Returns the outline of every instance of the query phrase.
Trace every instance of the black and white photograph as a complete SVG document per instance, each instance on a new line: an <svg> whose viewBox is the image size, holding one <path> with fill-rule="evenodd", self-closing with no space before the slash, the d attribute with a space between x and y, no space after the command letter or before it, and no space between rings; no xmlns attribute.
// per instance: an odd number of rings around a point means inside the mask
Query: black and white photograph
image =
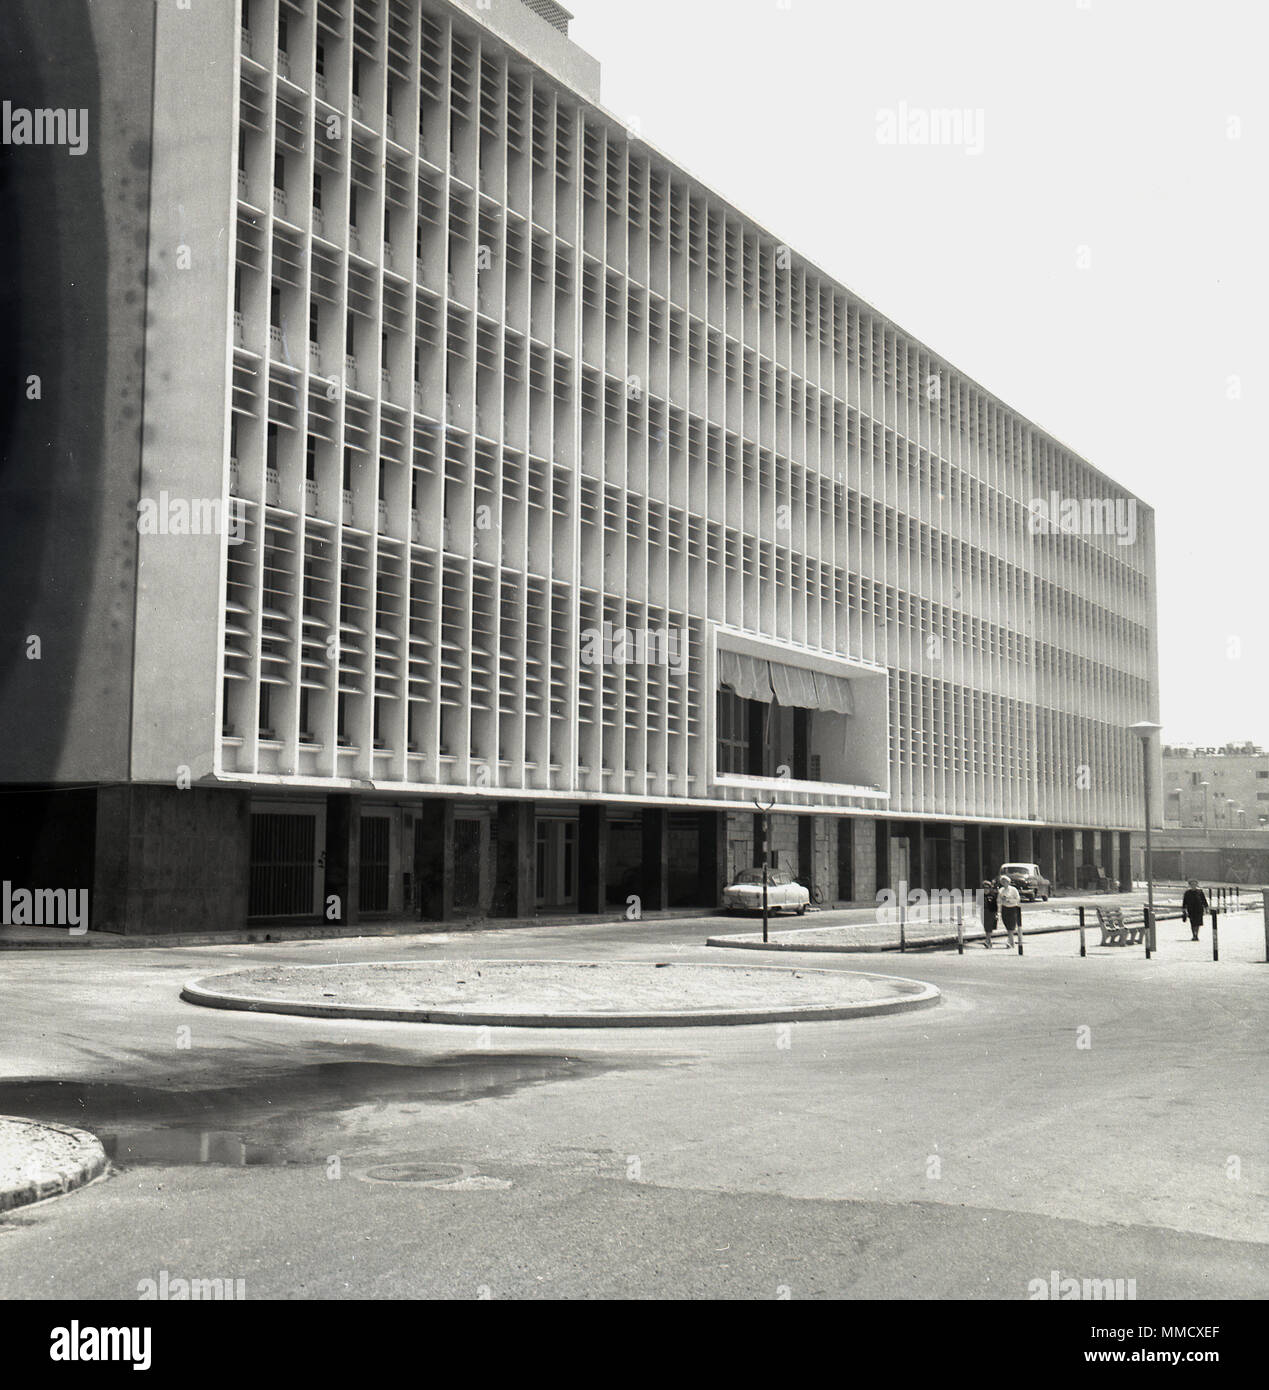
<svg viewBox="0 0 1269 1390"><path fill-rule="evenodd" d="M0 1349L43 1374L65 1363L176 1375L247 1327L287 1345L258 1374L322 1372L324 1325L392 1329L400 1302L859 1302L895 1369L954 1344L978 1367L1256 1364L1242 1339L1269 1290L1269 585L1267 574L1269 11L1243 0L339 0L1 0L0 21L0 935Z"/></svg>

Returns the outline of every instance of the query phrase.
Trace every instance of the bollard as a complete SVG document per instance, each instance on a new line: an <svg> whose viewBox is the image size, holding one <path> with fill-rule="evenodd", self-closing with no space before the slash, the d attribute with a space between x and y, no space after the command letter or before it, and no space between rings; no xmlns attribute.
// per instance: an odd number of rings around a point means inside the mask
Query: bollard
<svg viewBox="0 0 1269 1390"><path fill-rule="evenodd" d="M1218 925L1219 909L1213 909L1211 915L1213 962L1219 961L1218 930Z"/></svg>
<svg viewBox="0 0 1269 1390"><path fill-rule="evenodd" d="M1079 931L1080 949L1079 953L1081 958L1086 958L1085 915L1085 908L1081 905L1078 910L1079 914ZM1269 926L1267 926L1267 942L1269 942ZM1269 906L1267 906L1267 914L1269 914ZM1269 915L1267 915L1267 922L1269 922Z"/></svg>
<svg viewBox="0 0 1269 1390"><path fill-rule="evenodd" d="M957 903L956 910L957 944L958 954L964 956L963 907Z"/></svg>
<svg viewBox="0 0 1269 1390"><path fill-rule="evenodd" d="M1143 936L1145 948L1145 959L1150 960L1152 956L1154 929L1154 917L1148 905L1143 910Z"/></svg>

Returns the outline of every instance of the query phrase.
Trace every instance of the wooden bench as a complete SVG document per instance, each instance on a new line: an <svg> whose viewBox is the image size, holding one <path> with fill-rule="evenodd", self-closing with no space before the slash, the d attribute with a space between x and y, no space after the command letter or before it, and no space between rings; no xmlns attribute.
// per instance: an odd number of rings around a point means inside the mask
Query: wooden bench
<svg viewBox="0 0 1269 1390"><path fill-rule="evenodd" d="M1146 928L1144 920L1140 923L1125 923L1122 908L1105 908L1097 907L1096 911L1101 934L1100 946L1123 946L1143 944Z"/></svg>

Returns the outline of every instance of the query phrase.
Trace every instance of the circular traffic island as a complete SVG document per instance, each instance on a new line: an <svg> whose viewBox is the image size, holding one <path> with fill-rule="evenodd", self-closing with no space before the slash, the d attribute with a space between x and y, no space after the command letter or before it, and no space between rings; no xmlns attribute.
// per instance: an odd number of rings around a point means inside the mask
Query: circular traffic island
<svg viewBox="0 0 1269 1390"><path fill-rule="evenodd" d="M208 1007L307 1016L448 1024L535 1027L629 1027L744 1024L849 1019L935 1005L941 996L934 986L904 978L825 969L659 962L512 961L459 959L421 962L264 966L204 977L183 987L183 1000Z"/></svg>

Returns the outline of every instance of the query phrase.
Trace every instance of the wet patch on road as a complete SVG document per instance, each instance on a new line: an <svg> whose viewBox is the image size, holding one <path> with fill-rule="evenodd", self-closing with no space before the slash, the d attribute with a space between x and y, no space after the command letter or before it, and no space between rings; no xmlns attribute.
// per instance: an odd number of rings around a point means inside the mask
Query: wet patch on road
<svg viewBox="0 0 1269 1390"><path fill-rule="evenodd" d="M276 1165L319 1162L332 1154L392 1149L400 1152L403 1131L414 1127L432 1135L428 1111L438 1105L498 1099L535 1085L586 1078L618 1070L663 1065L654 1059L583 1058L556 1054L459 1053L412 1064L364 1061L314 1062L262 1074L224 1085L195 1085L181 1090L124 1081L95 1082L23 1079L0 1080L0 1111L86 1128L98 1136L115 1166Z"/></svg>

